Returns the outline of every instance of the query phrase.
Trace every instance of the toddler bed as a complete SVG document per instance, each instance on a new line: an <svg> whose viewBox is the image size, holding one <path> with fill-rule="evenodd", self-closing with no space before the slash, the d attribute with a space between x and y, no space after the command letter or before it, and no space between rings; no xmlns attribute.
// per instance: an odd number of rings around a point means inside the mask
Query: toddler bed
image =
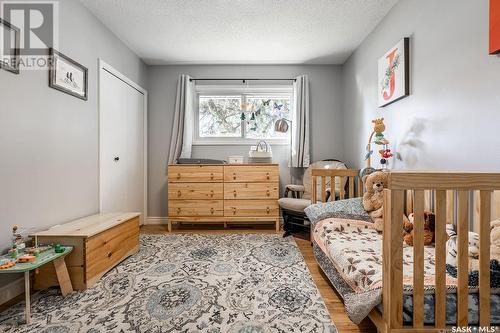
<svg viewBox="0 0 500 333"><path fill-rule="evenodd" d="M500 324L500 298L498 284L498 262L491 261L492 280L490 279L489 234L491 191L500 189L500 174L390 172L388 188L384 192L384 228L383 235L374 230L373 223L363 208L361 197L330 203L316 204L307 208L306 212L312 223L311 237L317 262L344 300L347 313L353 322L358 323L368 315L381 332L406 331L438 332L447 325L458 326L476 325L485 326ZM468 267L469 191L476 191L480 200L478 206L480 229L480 250L479 281L472 279L470 284ZM447 191L457 189L457 193L458 271L446 263L446 211ZM433 194L436 217L436 246L423 247L423 214L425 203L424 190ZM403 246L402 223L406 206L411 206L415 214L415 242L413 247ZM333 170L329 176L335 177Z"/></svg>

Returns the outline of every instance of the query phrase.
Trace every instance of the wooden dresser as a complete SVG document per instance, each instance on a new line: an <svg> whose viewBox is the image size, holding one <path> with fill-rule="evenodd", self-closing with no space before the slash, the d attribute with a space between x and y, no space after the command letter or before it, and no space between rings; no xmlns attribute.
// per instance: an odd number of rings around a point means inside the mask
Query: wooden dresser
<svg viewBox="0 0 500 333"><path fill-rule="evenodd" d="M279 166L275 164L233 164L229 165L168 165L168 228L171 232L172 222L222 222L226 223L237 222L274 222L278 232L280 225L278 200L279 196Z"/></svg>
<svg viewBox="0 0 500 333"><path fill-rule="evenodd" d="M66 263L73 287L77 290L83 290L90 287L104 274L126 258L139 250L139 229L140 213L112 213L110 214L101 214L90 216L67 223L55 226L47 230L31 235L37 236L39 244L59 243L63 245L70 245L74 247L73 251L66 257ZM58 285L56 274L52 265L43 265L36 276L34 288L39 290Z"/></svg>

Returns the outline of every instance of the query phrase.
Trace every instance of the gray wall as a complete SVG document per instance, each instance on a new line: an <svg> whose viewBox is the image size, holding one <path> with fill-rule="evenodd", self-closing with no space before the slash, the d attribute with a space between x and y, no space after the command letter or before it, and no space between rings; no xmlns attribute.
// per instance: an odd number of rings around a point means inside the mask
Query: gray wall
<svg viewBox="0 0 500 333"><path fill-rule="evenodd" d="M376 117L385 117L388 137L395 145L412 136L422 141L417 150L409 156L416 159L416 163L399 163L396 167L428 169L500 170L500 138L499 134L500 116L500 56L488 56L488 0L439 0L401 0L390 12L348 60L343 69L345 125L345 157L354 165L363 166L364 148L371 129L370 121ZM382 109L377 108L377 59L404 36L411 36L411 96Z"/></svg>
<svg viewBox="0 0 500 333"><path fill-rule="evenodd" d="M76 0L60 0L60 51L89 68L89 101L81 100L48 87L48 73L44 71L21 71L19 76L0 70L0 243L0 250L10 246L10 229L13 224L18 224L29 231L43 229L49 226L98 212L98 121L97 58L101 58L141 85L146 86L147 66Z"/></svg>
<svg viewBox="0 0 500 333"><path fill-rule="evenodd" d="M188 74L193 77L228 78L286 78L293 77L303 74L308 74L310 79L312 150L311 157L313 161L328 158L343 159L343 128L341 68L337 66L292 65L274 66L244 66L230 65L226 66L212 65L206 66L153 66L149 67L149 152L149 199L148 216L153 217L165 217L167 213L166 174L167 156L171 134L177 78L181 74ZM205 157L219 159L226 159L230 155L248 155L249 146L195 146L193 150L193 157ZM287 166L288 146L273 146L274 158L281 163L281 184L288 183L289 179L289 170Z"/></svg>

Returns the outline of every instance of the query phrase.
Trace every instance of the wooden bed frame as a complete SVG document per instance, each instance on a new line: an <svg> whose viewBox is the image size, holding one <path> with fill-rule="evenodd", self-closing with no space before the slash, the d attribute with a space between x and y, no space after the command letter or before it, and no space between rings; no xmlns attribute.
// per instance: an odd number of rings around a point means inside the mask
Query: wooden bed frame
<svg viewBox="0 0 500 333"><path fill-rule="evenodd" d="M383 275L383 315L376 308L368 315L380 332L396 333L413 332L433 332L437 333L450 328L446 324L446 244L447 238L446 223L454 223L457 231L457 285L457 327L468 327L468 233L470 229L477 230L480 238L479 285L479 321L481 327L490 327L490 223L500 212L499 192L493 191L500 191L500 173L440 172L391 171L387 187L384 191ZM423 231L425 210L433 211L436 215L435 232L435 325L424 325L424 248ZM411 326L403 325L403 273L402 269L403 255L403 213L415 212L414 231L413 321ZM348 193L341 188L340 199L350 198L363 195L363 186L358 175L358 170L322 170L312 170L312 203L317 202L320 195L325 203L325 188L329 178L333 187L333 183L339 181L342 185L348 180ZM322 183L319 196L316 190L318 181ZM335 201L335 196L331 196L331 201Z"/></svg>

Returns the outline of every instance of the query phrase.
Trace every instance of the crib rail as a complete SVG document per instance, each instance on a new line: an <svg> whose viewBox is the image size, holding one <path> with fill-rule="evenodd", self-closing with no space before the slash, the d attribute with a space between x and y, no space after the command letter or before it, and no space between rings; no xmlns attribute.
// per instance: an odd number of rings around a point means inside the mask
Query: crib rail
<svg viewBox="0 0 500 333"><path fill-rule="evenodd" d="M480 240L479 267L479 316L480 326L490 326L490 226L492 207L492 191L500 190L500 173L419 172L390 172L388 188L384 190L383 279L383 327L378 327L379 331L393 332L391 331L406 332L424 330L428 332L438 332L446 327L446 223L451 221L456 224L457 239L457 326L468 326L468 272L469 268L468 239L471 226L471 198L477 198L476 205L477 221ZM427 210L429 193L432 200L431 205L436 216L435 231L435 323L433 327L424 326L424 210ZM410 205L415 215L414 220L413 271L413 323L411 327L403 326L403 233L402 226L403 214ZM456 212L450 216L450 199Z"/></svg>
<svg viewBox="0 0 500 333"><path fill-rule="evenodd" d="M319 199L321 202L334 201L336 200L336 189L338 184L339 192L339 196L340 200L361 196L363 191L363 185L361 180L359 177L359 170L355 169L313 169L311 172L312 185L311 190L311 203L317 203ZM330 196L327 198L327 187L330 187ZM320 184L320 190L318 194L318 184Z"/></svg>

